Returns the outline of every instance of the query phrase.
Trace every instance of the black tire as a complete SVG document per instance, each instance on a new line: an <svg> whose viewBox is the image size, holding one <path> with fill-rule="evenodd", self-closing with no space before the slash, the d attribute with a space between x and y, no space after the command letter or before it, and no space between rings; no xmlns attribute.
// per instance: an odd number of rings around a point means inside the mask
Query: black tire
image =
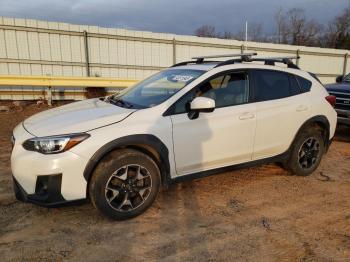
<svg viewBox="0 0 350 262"><path fill-rule="evenodd" d="M324 142L321 129L315 126L311 126L300 132L294 142L289 159L283 164L292 174L300 176L308 176L316 170L319 165L323 155L325 151Z"/></svg>
<svg viewBox="0 0 350 262"><path fill-rule="evenodd" d="M122 149L111 152L103 158L95 169L89 184L89 194L91 201L96 208L104 214L113 219L118 220L122 220L132 218L141 214L149 208L156 198L160 188L160 184L161 180L159 168L152 158L145 154L136 150L130 149Z"/></svg>

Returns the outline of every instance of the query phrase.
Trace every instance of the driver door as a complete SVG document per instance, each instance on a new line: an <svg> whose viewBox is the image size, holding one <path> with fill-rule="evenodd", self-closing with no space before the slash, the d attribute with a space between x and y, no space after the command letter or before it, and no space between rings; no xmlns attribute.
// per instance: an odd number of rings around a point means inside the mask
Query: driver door
<svg viewBox="0 0 350 262"><path fill-rule="evenodd" d="M174 105L173 113L171 117L173 128L173 135L174 151L177 175L181 175L203 171L223 167L252 160L254 135L256 126L255 105L250 103L250 93L248 72L244 71L234 71L217 75L195 88L178 100ZM188 116L190 103L196 96L202 96L214 99L216 106L214 111L210 113L200 113L198 118L191 120Z"/></svg>

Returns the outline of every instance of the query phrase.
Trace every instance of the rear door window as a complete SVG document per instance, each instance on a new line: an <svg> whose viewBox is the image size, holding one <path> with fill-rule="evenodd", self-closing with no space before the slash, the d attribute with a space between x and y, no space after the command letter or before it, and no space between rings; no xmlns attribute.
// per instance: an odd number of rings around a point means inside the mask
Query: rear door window
<svg viewBox="0 0 350 262"><path fill-rule="evenodd" d="M254 85L253 92L254 100L257 102L280 99L300 94L299 84L293 75L284 72L269 70L262 70L253 70L252 72L254 80Z"/></svg>

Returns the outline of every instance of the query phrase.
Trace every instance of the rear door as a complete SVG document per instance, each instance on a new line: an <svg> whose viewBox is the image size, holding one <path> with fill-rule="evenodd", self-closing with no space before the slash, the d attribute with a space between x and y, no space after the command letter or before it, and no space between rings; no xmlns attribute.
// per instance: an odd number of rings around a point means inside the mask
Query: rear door
<svg viewBox="0 0 350 262"><path fill-rule="evenodd" d="M294 75L280 71L256 69L252 70L253 86L253 96L256 103L256 112L257 122L253 158L255 160L274 156L283 153L288 149L298 130L305 121L311 117L311 104L307 92L302 91Z"/></svg>

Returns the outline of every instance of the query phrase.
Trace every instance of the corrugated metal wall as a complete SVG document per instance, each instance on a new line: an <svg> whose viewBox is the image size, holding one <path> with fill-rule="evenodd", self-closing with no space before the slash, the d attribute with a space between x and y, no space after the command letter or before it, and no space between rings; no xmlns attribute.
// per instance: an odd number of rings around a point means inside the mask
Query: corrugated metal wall
<svg viewBox="0 0 350 262"><path fill-rule="evenodd" d="M0 74L7 75L40 75L63 76L86 76L87 74L108 77L134 79L141 79L177 62L188 60L192 57L198 55L210 55L240 51L244 43L240 41L206 38L200 38L193 36L188 36L109 28L25 19L0 17ZM336 75L341 74L349 69L350 63L346 56L348 50L338 50L262 43L248 42L248 50L257 51L259 55L268 56L294 55L298 53L301 57L300 64L301 68L318 74L324 83L333 82ZM39 93L30 97L26 96L21 90L32 89L38 91L38 88L24 87L8 87L7 90L18 91L13 94L0 95L0 99L29 99L41 97ZM73 88L66 98L77 98Z"/></svg>

